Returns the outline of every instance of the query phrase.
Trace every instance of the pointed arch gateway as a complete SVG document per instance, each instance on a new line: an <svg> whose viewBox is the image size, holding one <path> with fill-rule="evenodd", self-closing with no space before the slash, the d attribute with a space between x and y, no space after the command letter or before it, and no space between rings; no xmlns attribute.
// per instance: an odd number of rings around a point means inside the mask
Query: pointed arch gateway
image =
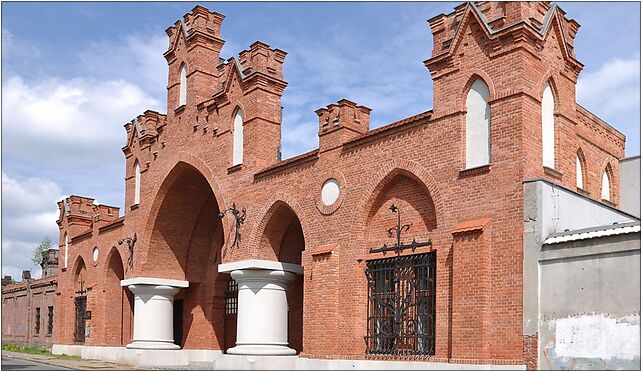
<svg viewBox="0 0 642 372"><path fill-rule="evenodd" d="M209 181L197 167L179 160L168 174L158 190L149 219L149 248L142 260L139 275L143 277L158 278L154 285L158 286L157 291L163 292L162 283L177 283L171 293L161 293L172 305L165 311L172 311L165 316L172 318L168 337L172 337L174 344L184 348L197 349L223 349L226 330L224 326L224 299L229 277L212 269L220 262L224 236L223 224L219 216L219 204ZM141 337L136 335L137 328L135 323L134 342ZM167 348L173 347L170 343Z"/></svg>
<svg viewBox="0 0 642 372"><path fill-rule="evenodd" d="M262 213L253 235L258 251L255 259L236 261L219 265L219 272L229 272L238 284L238 309L236 346L227 350L228 354L255 355L294 355L302 351L303 339L303 281L302 254L305 249L305 239L300 218L295 209L283 200L278 199Z"/></svg>
<svg viewBox="0 0 642 372"><path fill-rule="evenodd" d="M73 267L73 274L74 306L75 323L73 331L73 341L76 343L85 343L86 327L86 316L85 316L87 309L86 275L87 270L84 259L80 256L78 256Z"/></svg>
<svg viewBox="0 0 642 372"><path fill-rule="evenodd" d="M426 243L433 238L430 233L437 228L437 215L434 201L427 187L412 172L396 168L380 181L371 197L366 219L366 246L363 255L367 255L365 277L363 283L362 297L367 294L367 299L356 295L353 301L360 302L367 300L367 313L361 317L365 322L364 327L367 331L366 348L368 354L377 355L435 355L436 322L436 254L430 245L405 249L398 254L392 251L385 253L385 249L391 249L398 244L395 228L406 225L407 229L401 229L401 244L407 244L414 240L418 243ZM383 253L376 249L384 249Z"/></svg>
<svg viewBox="0 0 642 372"><path fill-rule="evenodd" d="M120 282L124 279L125 269L122 258L118 249L114 246L107 255L104 272L105 277L104 284L105 301L103 310L105 323L103 325L104 332L103 334L107 336L106 340L107 346L124 346L131 341L133 326L133 307L134 305L132 293L125 288L121 286Z"/></svg>
<svg viewBox="0 0 642 372"><path fill-rule="evenodd" d="M259 245L259 257L266 260L298 265L302 265L302 255L305 249L305 238L300 218L292 207L286 202L278 199L269 209L263 219L264 225ZM302 275L298 275L287 285L288 327L288 346L299 354L302 350L303 344L303 313L304 279Z"/></svg>

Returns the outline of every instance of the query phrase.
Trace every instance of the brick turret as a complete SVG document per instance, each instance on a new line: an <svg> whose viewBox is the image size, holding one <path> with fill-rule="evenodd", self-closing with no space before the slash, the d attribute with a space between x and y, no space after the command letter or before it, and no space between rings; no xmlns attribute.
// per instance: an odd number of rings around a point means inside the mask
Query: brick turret
<svg viewBox="0 0 642 372"><path fill-rule="evenodd" d="M370 114L371 109L357 104L346 99L342 99L336 104L330 104L325 108L321 108L315 111L319 118L319 152L324 152L335 148L360 135L366 133L369 129Z"/></svg>
<svg viewBox="0 0 642 372"><path fill-rule="evenodd" d="M179 102L181 67L186 66L187 92L186 105L195 108L197 104L207 99L217 90L219 78L216 67L220 61L220 52L225 42L221 38L221 26L224 16L215 12L210 12L207 8L197 5L180 20L166 30L169 40L169 49L164 54L169 66L168 83L168 114L172 116L182 112Z"/></svg>

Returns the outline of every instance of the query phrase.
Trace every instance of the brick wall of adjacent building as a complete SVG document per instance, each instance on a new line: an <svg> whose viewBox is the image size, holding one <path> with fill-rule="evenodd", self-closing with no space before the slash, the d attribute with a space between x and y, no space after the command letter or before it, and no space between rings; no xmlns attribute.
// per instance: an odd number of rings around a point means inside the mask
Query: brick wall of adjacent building
<svg viewBox="0 0 642 372"><path fill-rule="evenodd" d="M55 275L39 279L23 278L22 282L2 285L2 340L3 344L25 345L45 347L51 347L55 341L53 329L56 325L54 320L56 313L55 303L57 284ZM38 309L41 317L37 323L37 314ZM52 317L48 316L52 307ZM51 320L52 326L48 326Z"/></svg>
<svg viewBox="0 0 642 372"><path fill-rule="evenodd" d="M575 188L575 155L580 147L586 160L585 192L599 199L602 173L609 166L612 173L612 202L618 205L618 159L624 156L624 137L575 103L575 85L582 66L571 51L578 25L549 4L514 2L459 5L452 14L435 16L429 21L434 37L433 56L425 62L434 80L434 109L369 131L369 109L344 99L319 110L319 149L281 162L278 158L281 124L281 97L287 84L281 71L286 53L257 41L235 59L220 60L222 16L199 6L166 31L171 43L165 55L169 68L167 115L147 111L125 126L127 137L124 217L118 218L118 208L93 205L93 199L73 196L60 203L60 247L65 250L64 235L69 235L69 266L60 270L56 339L60 344L73 344L73 299L82 281L93 315L85 345L125 344L131 332L131 301L113 278L141 276L188 280L191 286L178 293L185 307L183 347L198 349L221 349L224 343L223 298L229 276L215 272L217 263L253 258L299 262L304 266L303 295L291 309L304 309L303 314L291 314L290 341L302 344L301 356L320 358L370 358L365 353L367 298L365 261L389 256L369 253L369 248L391 242L385 231L395 224L388 207L393 203L401 209L405 223L413 223L403 239L432 240L432 246L418 248L414 253L436 252L436 355L423 360L532 365L533 342L522 330L522 291L523 179L542 178ZM465 99L469 85L479 77L489 86L491 162L488 166L465 170ZM541 100L544 84L550 81L555 91L556 169L543 169L541 153ZM232 167L233 118L240 109L244 118L244 164ZM234 205L247 211L238 243L232 247L234 229L232 217L217 218L218 213ZM321 186L332 177L341 183L339 199L331 207L321 204ZM179 72L184 62L187 67L187 104L178 108ZM141 196L139 205L133 205L136 162L141 168ZM118 241L136 235L137 239L130 266L127 244ZM116 253L121 261L110 263Z"/></svg>

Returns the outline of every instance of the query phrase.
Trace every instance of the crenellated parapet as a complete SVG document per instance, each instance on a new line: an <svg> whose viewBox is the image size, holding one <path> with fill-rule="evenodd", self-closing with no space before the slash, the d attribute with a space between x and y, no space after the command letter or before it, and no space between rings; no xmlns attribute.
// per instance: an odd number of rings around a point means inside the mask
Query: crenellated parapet
<svg viewBox="0 0 642 372"><path fill-rule="evenodd" d="M573 46L575 38L580 26L576 21L567 19L563 10L553 3L541 2L467 2L456 7L454 12L447 15L443 14L438 15L428 20L433 36L433 49L431 58L424 62L434 79L457 68L456 52L470 22L474 20L478 28L485 34L490 46L491 56L506 53L508 48L513 49L523 49L536 56L543 50L547 35L552 32L558 37L561 50L570 75L575 80L584 66L576 59Z"/></svg>
<svg viewBox="0 0 642 372"><path fill-rule="evenodd" d="M331 104L315 111L319 118L319 128L318 132L319 138L319 152L323 152L340 146L352 139L369 131L370 114L371 109L367 107L359 105L346 99L341 99L335 104Z"/></svg>
<svg viewBox="0 0 642 372"><path fill-rule="evenodd" d="M169 63L176 56L175 52L183 41L188 48L195 44L200 44L205 45L219 52L223 46L224 42L221 38L221 25L225 17L219 13L211 12L204 6L196 5L190 13L185 14L181 20L177 20L173 26L167 28L165 31L169 38L169 49L163 54Z"/></svg>

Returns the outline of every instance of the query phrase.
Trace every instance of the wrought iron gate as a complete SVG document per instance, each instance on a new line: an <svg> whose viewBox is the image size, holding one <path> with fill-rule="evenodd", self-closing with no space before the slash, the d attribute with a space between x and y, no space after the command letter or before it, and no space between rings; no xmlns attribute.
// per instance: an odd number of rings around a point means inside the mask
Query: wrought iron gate
<svg viewBox="0 0 642 372"><path fill-rule="evenodd" d="M404 256L368 261L366 273L368 280L368 311L366 345L366 354L389 355L416 355L425 356L434 355L435 321L435 252L425 254Z"/></svg>
<svg viewBox="0 0 642 372"><path fill-rule="evenodd" d="M85 342L85 332L86 312L87 296L79 296L75 298L76 319L75 324L74 341L82 343Z"/></svg>

